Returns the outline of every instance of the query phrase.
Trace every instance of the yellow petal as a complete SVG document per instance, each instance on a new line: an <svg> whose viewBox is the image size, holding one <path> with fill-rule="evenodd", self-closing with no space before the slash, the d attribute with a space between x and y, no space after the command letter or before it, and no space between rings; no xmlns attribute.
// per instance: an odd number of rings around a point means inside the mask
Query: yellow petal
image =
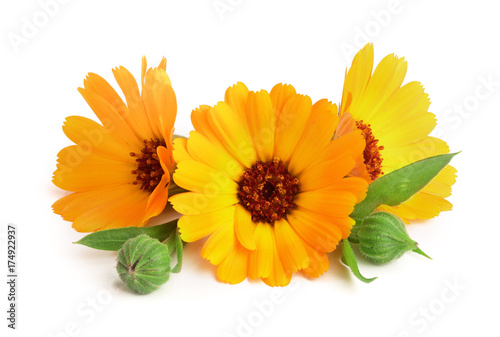
<svg viewBox="0 0 500 337"><path fill-rule="evenodd" d="M419 160L441 154L449 153L449 148L445 141L432 137L426 137L418 141L407 145L390 148L385 148L380 152L383 159L382 164L384 168L384 173L388 173Z"/></svg>
<svg viewBox="0 0 500 337"><path fill-rule="evenodd" d="M247 274L247 267L248 251L242 246L236 242L235 247L222 263L218 265L217 271L217 275L220 280L232 284L236 284L242 282L246 278Z"/></svg>
<svg viewBox="0 0 500 337"><path fill-rule="evenodd" d="M296 95L296 91L293 86L281 83L274 86L271 91L270 95L275 113L276 117L276 122L278 122L282 111L285 104L289 98Z"/></svg>
<svg viewBox="0 0 500 337"><path fill-rule="evenodd" d="M210 123L208 119L208 112L214 108L206 105L202 105L198 108L194 109L191 113L191 119L194 129L202 134L212 142L219 142L217 136L214 132Z"/></svg>
<svg viewBox="0 0 500 337"><path fill-rule="evenodd" d="M239 244L236 239L235 236L233 223L230 221L226 221L221 225L213 232L205 243L202 249L201 253L201 257L210 261L212 264L217 265L219 264L231 254ZM234 207L233 212L234 214Z"/></svg>
<svg viewBox="0 0 500 337"><path fill-rule="evenodd" d="M242 206L238 204L235 210L235 232L238 239L241 244L246 248L250 250L255 250L256 246L254 238L254 233L256 225L251 218L251 214Z"/></svg>
<svg viewBox="0 0 500 337"><path fill-rule="evenodd" d="M248 269L248 276L253 279L261 277L264 278L269 277L273 269L273 257L275 246L272 233L273 230L270 224L264 223L258 223L254 232L254 240L256 245L256 249L249 252Z"/></svg>
<svg viewBox="0 0 500 337"><path fill-rule="evenodd" d="M317 102L313 105L311 114L307 122L304 133L299 141L290 161L289 170L296 175L300 173L311 162L322 153L333 137L338 122L337 111L337 106L325 99L324 99Z"/></svg>
<svg viewBox="0 0 500 337"><path fill-rule="evenodd" d="M236 194L238 190L238 184L232 180L225 174L202 163L192 160L185 160L178 163L177 168L174 174L173 179L178 186L191 191L207 194Z"/></svg>
<svg viewBox="0 0 500 337"><path fill-rule="evenodd" d="M180 137L173 140L173 155L175 162L179 162L183 160L193 160L187 149L187 139L185 138Z"/></svg>
<svg viewBox="0 0 500 337"><path fill-rule="evenodd" d="M236 194L218 195L210 195L193 192L187 192L171 196L169 200L175 210L181 214L190 215L196 215L209 213L230 206L237 204L239 202Z"/></svg>
<svg viewBox="0 0 500 337"><path fill-rule="evenodd" d="M366 88L363 94L359 99L359 103L351 105L349 111L353 116L355 120L362 120L366 122L373 116L375 111L400 87L406 74L407 64L404 58L399 58L392 54L387 56L379 63L370 79Z"/></svg>
<svg viewBox="0 0 500 337"><path fill-rule="evenodd" d="M193 158L195 160L200 161L225 174L232 179L238 182L245 169L243 165L230 154L227 151L219 142L212 142L200 133L195 131L191 131L189 140L188 140L187 145L189 153Z"/></svg>
<svg viewBox="0 0 500 337"><path fill-rule="evenodd" d="M271 274L266 278L262 278L263 282L264 282L269 286L285 286L289 284L291 279L291 273L286 271L283 266L279 255L275 244L273 251L273 268ZM271 233L273 237L273 242L276 243L274 232L273 230Z"/></svg>
<svg viewBox="0 0 500 337"><path fill-rule="evenodd" d="M214 108L213 110L208 111L208 120L212 128L223 146L237 159L245 166L248 168L252 166L257 160L257 155L250 135L246 124L246 120L242 120L242 118L229 107L229 105L223 102L219 102Z"/></svg>
<svg viewBox="0 0 500 337"><path fill-rule="evenodd" d="M209 235L219 228L226 227L233 227L234 215L234 206L229 206L212 212L196 215L184 215L179 219L178 224L179 229L182 240L188 242L193 242Z"/></svg>
<svg viewBox="0 0 500 337"><path fill-rule="evenodd" d="M374 53L372 43L365 45L355 56L351 66L345 77L342 99L341 106L341 113L349 111L352 105L357 106L362 95L365 90L372 73Z"/></svg>
<svg viewBox="0 0 500 337"><path fill-rule="evenodd" d="M247 114L247 119L250 131L257 154L261 161L266 162L273 159L274 147L275 119L275 115L270 95L264 90L257 92L252 92L248 93L248 97L246 110Z"/></svg>
<svg viewBox="0 0 500 337"><path fill-rule="evenodd" d="M230 107L241 119L246 121L246 117L247 113L246 111L247 105L247 96L249 91L245 84L239 81L238 83L230 87L226 91L224 100Z"/></svg>

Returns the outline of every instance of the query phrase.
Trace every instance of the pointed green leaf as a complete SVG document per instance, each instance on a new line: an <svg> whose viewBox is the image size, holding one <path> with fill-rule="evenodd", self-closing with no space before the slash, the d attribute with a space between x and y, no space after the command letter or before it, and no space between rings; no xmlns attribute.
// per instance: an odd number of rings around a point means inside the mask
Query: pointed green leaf
<svg viewBox="0 0 500 337"><path fill-rule="evenodd" d="M160 225L151 227L140 227L142 228L132 227L122 228L105 230L92 233L84 237L75 243L84 245L95 249L113 251L118 251L127 240L138 236L144 234L157 239L161 242L167 239L177 228L177 220Z"/></svg>
<svg viewBox="0 0 500 337"><path fill-rule="evenodd" d="M457 153L439 155L421 160L382 176L369 185L366 197L363 201L357 204L350 218L362 219L371 214L380 205L396 206L409 199L429 183L451 160Z"/></svg>
<svg viewBox="0 0 500 337"><path fill-rule="evenodd" d="M343 243L342 247L343 251L342 258L341 257L342 262L350 268L352 272L357 278L363 282L368 283L369 283L373 281L378 277L370 278L366 278L362 276L359 270L355 256L351 246L350 245L348 240L347 239L343 239L342 241Z"/></svg>

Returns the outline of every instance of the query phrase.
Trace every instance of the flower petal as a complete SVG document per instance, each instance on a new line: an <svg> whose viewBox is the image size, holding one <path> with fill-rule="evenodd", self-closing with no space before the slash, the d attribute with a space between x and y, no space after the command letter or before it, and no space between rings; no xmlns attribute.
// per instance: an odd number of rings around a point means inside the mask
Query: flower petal
<svg viewBox="0 0 500 337"><path fill-rule="evenodd" d="M270 95L264 90L257 92L249 92L246 109L247 115L246 115L250 131L257 154L261 161L266 162L273 159L274 148L275 118L275 114Z"/></svg>
<svg viewBox="0 0 500 337"><path fill-rule="evenodd" d="M232 284L236 284L242 282L246 278L247 274L247 268L248 252L243 246L238 243L236 243L234 248L222 263L220 263L217 269L217 275L220 280Z"/></svg>
<svg viewBox="0 0 500 337"><path fill-rule="evenodd" d="M230 206L237 204L239 202L236 194L218 195L210 195L193 192L187 192L171 196L169 200L175 210L181 214L190 215L196 215L209 213Z"/></svg>
<svg viewBox="0 0 500 337"><path fill-rule="evenodd" d="M251 214L242 206L238 203L235 210L235 232L238 239L241 244L246 248L250 250L255 250L257 247L254 238L254 232L257 226L251 219Z"/></svg>
<svg viewBox="0 0 500 337"><path fill-rule="evenodd" d="M222 145L237 159L245 166L249 168L257 161L257 156L248 128L246 120L242 120L240 116L231 109L229 105L223 102L219 102L214 108L213 110L208 111L208 120L212 128Z"/></svg>
<svg viewBox="0 0 500 337"><path fill-rule="evenodd" d="M294 95L287 100L277 122L275 133L275 156L282 160L285 164L289 163L291 158L304 131L312 110L312 104L311 100L308 96L298 95Z"/></svg>
<svg viewBox="0 0 500 337"><path fill-rule="evenodd" d="M217 142L212 142L200 133L193 130L187 143L188 150L193 159L200 161L225 174L233 180L238 181L245 170L244 166L236 159L228 153L226 149Z"/></svg>
<svg viewBox="0 0 500 337"><path fill-rule="evenodd" d="M300 173L312 161L323 151L330 142L333 137L339 119L337 116L337 106L325 99L317 102L313 105L311 114L307 122L304 133L299 141L290 161L289 170L296 175Z"/></svg>
<svg viewBox="0 0 500 337"><path fill-rule="evenodd" d="M303 268L306 268L310 263L309 255L304 247L304 242L290 226L284 218L275 222L274 226L277 250L284 269L288 272L292 273Z"/></svg>
<svg viewBox="0 0 500 337"><path fill-rule="evenodd" d="M193 242L209 235L216 231L219 228L230 226L233 227L234 215L234 209L233 205L228 207L222 208L212 212L196 215L184 215L179 219L178 224L180 235L183 241L189 242Z"/></svg>
<svg viewBox="0 0 500 337"><path fill-rule="evenodd" d="M305 241L315 249L325 252L333 251L343 236L338 224L342 224L342 219L339 221L325 218L325 217L303 209L294 209L287 217L289 223L293 230L299 234Z"/></svg>
<svg viewBox="0 0 500 337"><path fill-rule="evenodd" d="M261 277L266 278L271 275L273 268L273 256L275 248L274 238L272 234L273 230L270 224L264 223L258 223L254 232L254 240L257 248L249 253L248 268L248 276L253 279Z"/></svg>
<svg viewBox="0 0 500 337"><path fill-rule="evenodd" d="M174 174L173 179L177 185L185 189L196 192L207 194L236 194L238 189L238 184L232 180L225 174L203 163L192 160L185 160L178 163L177 169Z"/></svg>
<svg viewBox="0 0 500 337"><path fill-rule="evenodd" d="M187 149L187 139L185 138L180 137L173 140L173 155L175 162L179 162L183 160L193 160Z"/></svg>

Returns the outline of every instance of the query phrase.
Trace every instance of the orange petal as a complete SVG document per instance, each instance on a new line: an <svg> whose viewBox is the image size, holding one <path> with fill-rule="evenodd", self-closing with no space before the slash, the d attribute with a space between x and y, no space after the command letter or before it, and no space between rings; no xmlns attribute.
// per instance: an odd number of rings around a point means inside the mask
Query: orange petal
<svg viewBox="0 0 500 337"><path fill-rule="evenodd" d="M342 220L337 222L338 219L333 220L306 210L294 209L287 217L289 223L294 231L298 233L301 237L315 249L325 252L329 252L334 250L343 235L340 229Z"/></svg>
<svg viewBox="0 0 500 337"><path fill-rule="evenodd" d="M246 109L247 114L246 116L253 141L258 156L261 161L266 162L273 159L274 148L275 118L275 114L270 95L264 90L257 92L252 92L248 93L248 97Z"/></svg>
<svg viewBox="0 0 500 337"><path fill-rule="evenodd" d="M304 242L290 226L284 218L275 222L274 226L277 250L284 269L288 272L292 273L303 268L307 267L310 263L309 255L308 254L304 247Z"/></svg>
<svg viewBox="0 0 500 337"><path fill-rule="evenodd" d="M283 266L276 246L276 241L274 237L274 230L271 233L273 237L273 241L275 244L273 251L273 268L271 274L266 278L262 278L263 282L272 287L277 286L285 286L289 284L291 279L292 274L286 271Z"/></svg>
<svg viewBox="0 0 500 337"><path fill-rule="evenodd" d="M68 191L85 191L97 189L101 189L130 183L135 180L135 176L131 173L137 166L133 163L127 163L108 159L84 150L76 145L69 146L61 150L58 154L58 160L57 169L54 173L53 182L58 187Z"/></svg>
<svg viewBox="0 0 500 337"><path fill-rule="evenodd" d="M298 174L323 151L330 142L333 137L338 122L337 111L337 106L325 99L324 99L317 102L313 105L310 117L306 124L305 131L299 141L290 161L289 170L296 175Z"/></svg>
<svg viewBox="0 0 500 337"><path fill-rule="evenodd" d="M285 164L289 163L291 158L304 131L312 110L312 104L311 100L308 96L296 95L288 99L284 106L277 122L275 133L275 156L281 159Z"/></svg>

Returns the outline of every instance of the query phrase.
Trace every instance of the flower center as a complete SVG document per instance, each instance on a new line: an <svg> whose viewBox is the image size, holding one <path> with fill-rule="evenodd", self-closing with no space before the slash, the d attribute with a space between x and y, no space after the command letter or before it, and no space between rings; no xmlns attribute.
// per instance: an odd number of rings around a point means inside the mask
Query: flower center
<svg viewBox="0 0 500 337"><path fill-rule="evenodd" d="M299 180L291 174L278 158L274 158L271 162L256 162L251 168L244 172L239 184L238 198L242 204L251 214L253 222L266 222L273 225L275 221L284 218L287 214L294 206L294 200L295 196L298 192L298 186Z"/></svg>
<svg viewBox="0 0 500 337"><path fill-rule="evenodd" d="M376 180L379 176L384 174L382 171L382 162L383 160L379 151L384 149L384 146L377 146L379 140L374 137L370 124L364 124L362 120L356 122L357 128L362 131L366 144L363 155L364 159L364 163L369 174L372 180Z"/></svg>
<svg viewBox="0 0 500 337"><path fill-rule="evenodd" d="M131 151L130 156L137 157L136 161L137 169L130 172L136 176L136 180L132 184L136 185L141 184L140 189L152 192L160 182L164 172L161 166L157 153L157 146L166 146L166 144L163 140L155 139L156 140L143 140L144 146L140 154L132 152Z"/></svg>

